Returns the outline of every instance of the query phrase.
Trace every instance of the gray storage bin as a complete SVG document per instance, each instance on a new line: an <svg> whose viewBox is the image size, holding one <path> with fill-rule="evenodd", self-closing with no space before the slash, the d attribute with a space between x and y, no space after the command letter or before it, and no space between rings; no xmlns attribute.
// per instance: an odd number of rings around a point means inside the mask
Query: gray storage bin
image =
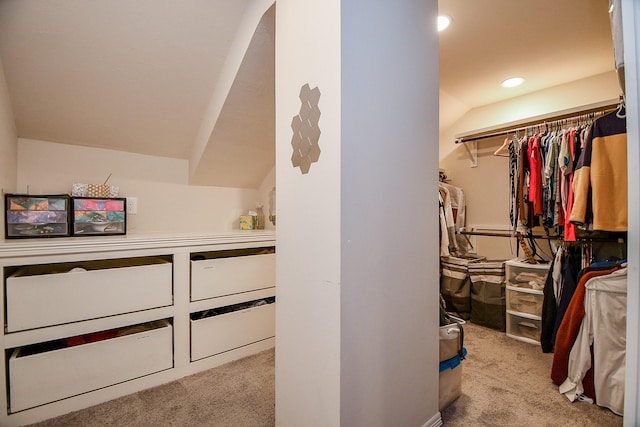
<svg viewBox="0 0 640 427"><path fill-rule="evenodd" d="M470 321L480 325L504 332L506 329L506 307L505 288L506 284L505 271L505 261L481 261L469 265L469 274L471 282L471 310Z"/></svg>
<svg viewBox="0 0 640 427"><path fill-rule="evenodd" d="M440 291L445 302L447 311L457 313L462 319L467 320L470 318L471 308L471 283L469 275L469 265L476 262L486 259L480 256L466 257L463 258L450 256L441 258Z"/></svg>

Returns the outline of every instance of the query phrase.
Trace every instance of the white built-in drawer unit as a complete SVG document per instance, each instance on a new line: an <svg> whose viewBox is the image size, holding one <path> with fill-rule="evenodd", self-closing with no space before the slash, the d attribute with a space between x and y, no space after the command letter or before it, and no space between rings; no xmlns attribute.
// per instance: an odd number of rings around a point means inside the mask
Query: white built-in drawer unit
<svg viewBox="0 0 640 427"><path fill-rule="evenodd" d="M168 369L173 368L173 337L171 325L166 319L119 330L116 337L78 345L63 347L66 341L62 340L47 344L55 346L59 343L63 348L46 351L32 347L23 347L13 350L8 366L10 412L13 413L137 378Z"/></svg>
<svg viewBox="0 0 640 427"><path fill-rule="evenodd" d="M270 247L219 251L193 254L191 258L191 301L195 301L273 287L275 286L275 247Z"/></svg>
<svg viewBox="0 0 640 427"><path fill-rule="evenodd" d="M140 257L132 258L13 267L6 280L6 332L13 332L61 324L171 305L173 301L172 264L170 257Z"/></svg>
<svg viewBox="0 0 640 427"><path fill-rule="evenodd" d="M191 360L194 361L267 339L275 337L275 297L270 297L265 299L227 306L198 312L191 315Z"/></svg>

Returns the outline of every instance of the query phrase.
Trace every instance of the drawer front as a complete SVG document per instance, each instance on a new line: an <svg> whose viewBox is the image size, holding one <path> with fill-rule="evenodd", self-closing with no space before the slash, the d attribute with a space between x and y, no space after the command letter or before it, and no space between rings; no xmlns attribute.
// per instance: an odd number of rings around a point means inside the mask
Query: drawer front
<svg viewBox="0 0 640 427"><path fill-rule="evenodd" d="M245 256L191 261L191 300L194 301L266 288L275 286L275 254L264 254Z"/></svg>
<svg viewBox="0 0 640 427"><path fill-rule="evenodd" d="M537 293L525 292L507 288L507 310L530 314L537 316L541 316L544 296L542 292Z"/></svg>
<svg viewBox="0 0 640 427"><path fill-rule="evenodd" d="M158 264L82 271L53 274L27 275L7 278L6 283L7 313L7 331L12 332L90 319L171 305L173 300L172 293L172 263L167 262Z"/></svg>
<svg viewBox="0 0 640 427"><path fill-rule="evenodd" d="M528 264L524 262L511 260L506 262L506 272L507 284L511 286L539 290L543 289L550 266L549 264Z"/></svg>
<svg viewBox="0 0 640 427"><path fill-rule="evenodd" d="M111 339L22 357L16 351L9 360L9 377L10 409L13 413L30 408L126 381L171 368L173 364L172 339L172 326L167 323L164 327Z"/></svg>
<svg viewBox="0 0 640 427"><path fill-rule="evenodd" d="M191 360L194 361L270 338L275 337L275 303L274 303L202 319L191 321Z"/></svg>
<svg viewBox="0 0 640 427"><path fill-rule="evenodd" d="M529 317L508 312L507 311L506 332L510 337L534 344L540 343L541 329L541 319L534 316Z"/></svg>

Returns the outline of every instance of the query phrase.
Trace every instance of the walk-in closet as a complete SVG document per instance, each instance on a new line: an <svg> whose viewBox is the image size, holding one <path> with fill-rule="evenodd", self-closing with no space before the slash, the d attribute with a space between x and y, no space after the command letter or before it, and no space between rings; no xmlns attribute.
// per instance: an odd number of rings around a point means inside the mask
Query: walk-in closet
<svg viewBox="0 0 640 427"><path fill-rule="evenodd" d="M461 2L441 0L439 13L450 17L450 27L440 32L441 66L441 105L439 194L440 234L441 349L453 345L457 352L440 355L440 406L446 426L488 421L493 415L495 425L592 425L623 425L627 314L628 198L638 196L628 189L626 102L620 2L607 0L547 2L519 2L517 6L492 0L489 21L471 29L470 15L460 10ZM462 43L473 39L475 52L468 52ZM509 78L520 79L519 85L509 86ZM528 411L528 422L515 410ZM485 406L492 401L493 412Z"/></svg>
<svg viewBox="0 0 640 427"><path fill-rule="evenodd" d="M640 3L635 0L233 0L130 1L0 0L0 215L6 228L0 242L0 385L0 426L184 425L195 426L415 427L498 426L600 426L640 424L640 271L640 176L639 111ZM624 121L628 167L624 171ZM621 17L624 27L612 24L612 16Z"/></svg>

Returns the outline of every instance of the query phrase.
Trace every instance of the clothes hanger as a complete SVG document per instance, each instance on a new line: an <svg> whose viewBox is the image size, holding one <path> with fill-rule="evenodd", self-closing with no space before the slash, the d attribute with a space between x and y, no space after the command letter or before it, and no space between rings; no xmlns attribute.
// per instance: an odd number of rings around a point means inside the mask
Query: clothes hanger
<svg viewBox="0 0 640 427"><path fill-rule="evenodd" d="M624 93L620 95L620 97L621 101L616 112L616 116L619 118L626 118L626 98Z"/></svg>
<svg viewBox="0 0 640 427"><path fill-rule="evenodd" d="M504 150L504 149L508 147L508 146L511 141L507 135L502 145L495 151L493 155L499 157L509 157L509 155L503 154L500 153Z"/></svg>

